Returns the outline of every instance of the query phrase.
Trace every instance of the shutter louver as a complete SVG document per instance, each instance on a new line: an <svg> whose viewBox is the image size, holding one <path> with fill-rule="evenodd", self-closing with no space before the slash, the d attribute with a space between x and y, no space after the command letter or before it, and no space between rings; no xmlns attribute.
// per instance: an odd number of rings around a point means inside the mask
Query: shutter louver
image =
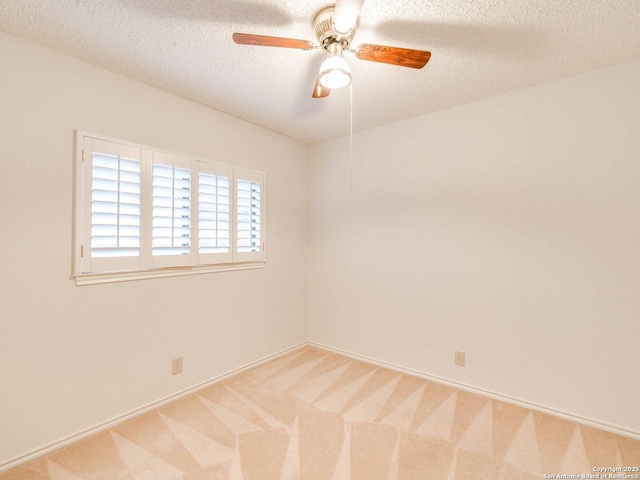
<svg viewBox="0 0 640 480"><path fill-rule="evenodd" d="M262 250L261 239L261 184L256 182L247 180L237 180L237 202L236 206L237 212L237 253L259 252Z"/></svg>
<svg viewBox="0 0 640 480"><path fill-rule="evenodd" d="M170 165L154 164L152 177L152 256L163 256L189 255L191 246L191 169L177 167Z"/></svg>
<svg viewBox="0 0 640 480"><path fill-rule="evenodd" d="M90 252L92 258L131 257L140 257L140 208L141 164L139 160L124 158L119 155L115 155L93 152L92 156L91 179L91 219Z"/></svg>
<svg viewBox="0 0 640 480"><path fill-rule="evenodd" d="M200 254L230 253L230 178L224 176L206 173L199 173L198 208L198 245Z"/></svg>

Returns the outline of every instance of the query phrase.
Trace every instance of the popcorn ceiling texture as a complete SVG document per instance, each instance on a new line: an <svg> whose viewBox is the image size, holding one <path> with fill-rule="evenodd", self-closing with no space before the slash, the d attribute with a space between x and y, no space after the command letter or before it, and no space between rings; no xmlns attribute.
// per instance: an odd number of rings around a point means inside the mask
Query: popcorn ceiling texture
<svg viewBox="0 0 640 480"><path fill-rule="evenodd" d="M74 0L0 0L0 30L231 114L310 144L349 133L349 89L334 91L328 99L311 99L312 90L323 52L234 45L230 37L234 31L315 40L312 23L315 12L329 3L325 0L237 0L221 2L210 0L94 0L85 3ZM366 0L361 15L361 24L353 44L370 43L431 50L433 55L425 70L416 70L362 61L348 54L354 77L354 129L359 130L389 123L605 66L640 57L640 2L636 0L585 1L547 0L456 0L397 2Z"/></svg>

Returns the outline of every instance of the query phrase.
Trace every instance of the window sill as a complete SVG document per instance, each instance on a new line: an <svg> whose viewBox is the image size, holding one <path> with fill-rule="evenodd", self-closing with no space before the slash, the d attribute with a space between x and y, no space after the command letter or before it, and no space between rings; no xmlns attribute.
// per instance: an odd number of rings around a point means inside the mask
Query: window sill
<svg viewBox="0 0 640 480"><path fill-rule="evenodd" d="M202 274L220 272L256 269L263 268L265 264L264 260L259 262L251 262L231 264L211 265L203 267L189 267L167 268L148 270L119 271L115 272L74 274L72 278L74 279L77 286L132 281L148 279Z"/></svg>

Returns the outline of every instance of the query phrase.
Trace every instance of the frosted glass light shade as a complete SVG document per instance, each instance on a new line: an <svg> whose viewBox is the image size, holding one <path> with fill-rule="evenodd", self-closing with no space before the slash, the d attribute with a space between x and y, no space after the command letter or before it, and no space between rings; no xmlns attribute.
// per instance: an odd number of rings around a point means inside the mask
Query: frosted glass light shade
<svg viewBox="0 0 640 480"><path fill-rule="evenodd" d="M352 80L350 66L343 56L338 54L334 54L328 56L323 62L321 66L319 76L321 85L330 89L338 89L348 86Z"/></svg>

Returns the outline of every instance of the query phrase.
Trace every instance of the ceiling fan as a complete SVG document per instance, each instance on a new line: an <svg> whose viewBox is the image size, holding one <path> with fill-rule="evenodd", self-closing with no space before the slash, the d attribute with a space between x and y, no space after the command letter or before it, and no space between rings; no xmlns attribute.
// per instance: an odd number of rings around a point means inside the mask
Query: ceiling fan
<svg viewBox="0 0 640 480"><path fill-rule="evenodd" d="M350 47L358 26L358 19L364 0L337 0L335 4L324 8L317 13L313 23L319 45L314 45L311 41L288 38L238 33L233 33L233 41L238 44L302 49L300 50L323 49L328 53L321 66L312 97L321 98L328 96L331 90L348 86L352 80L350 67L343 55L344 51L356 54L359 59L419 69L425 66L432 54L427 51L368 44L362 44L355 51Z"/></svg>

